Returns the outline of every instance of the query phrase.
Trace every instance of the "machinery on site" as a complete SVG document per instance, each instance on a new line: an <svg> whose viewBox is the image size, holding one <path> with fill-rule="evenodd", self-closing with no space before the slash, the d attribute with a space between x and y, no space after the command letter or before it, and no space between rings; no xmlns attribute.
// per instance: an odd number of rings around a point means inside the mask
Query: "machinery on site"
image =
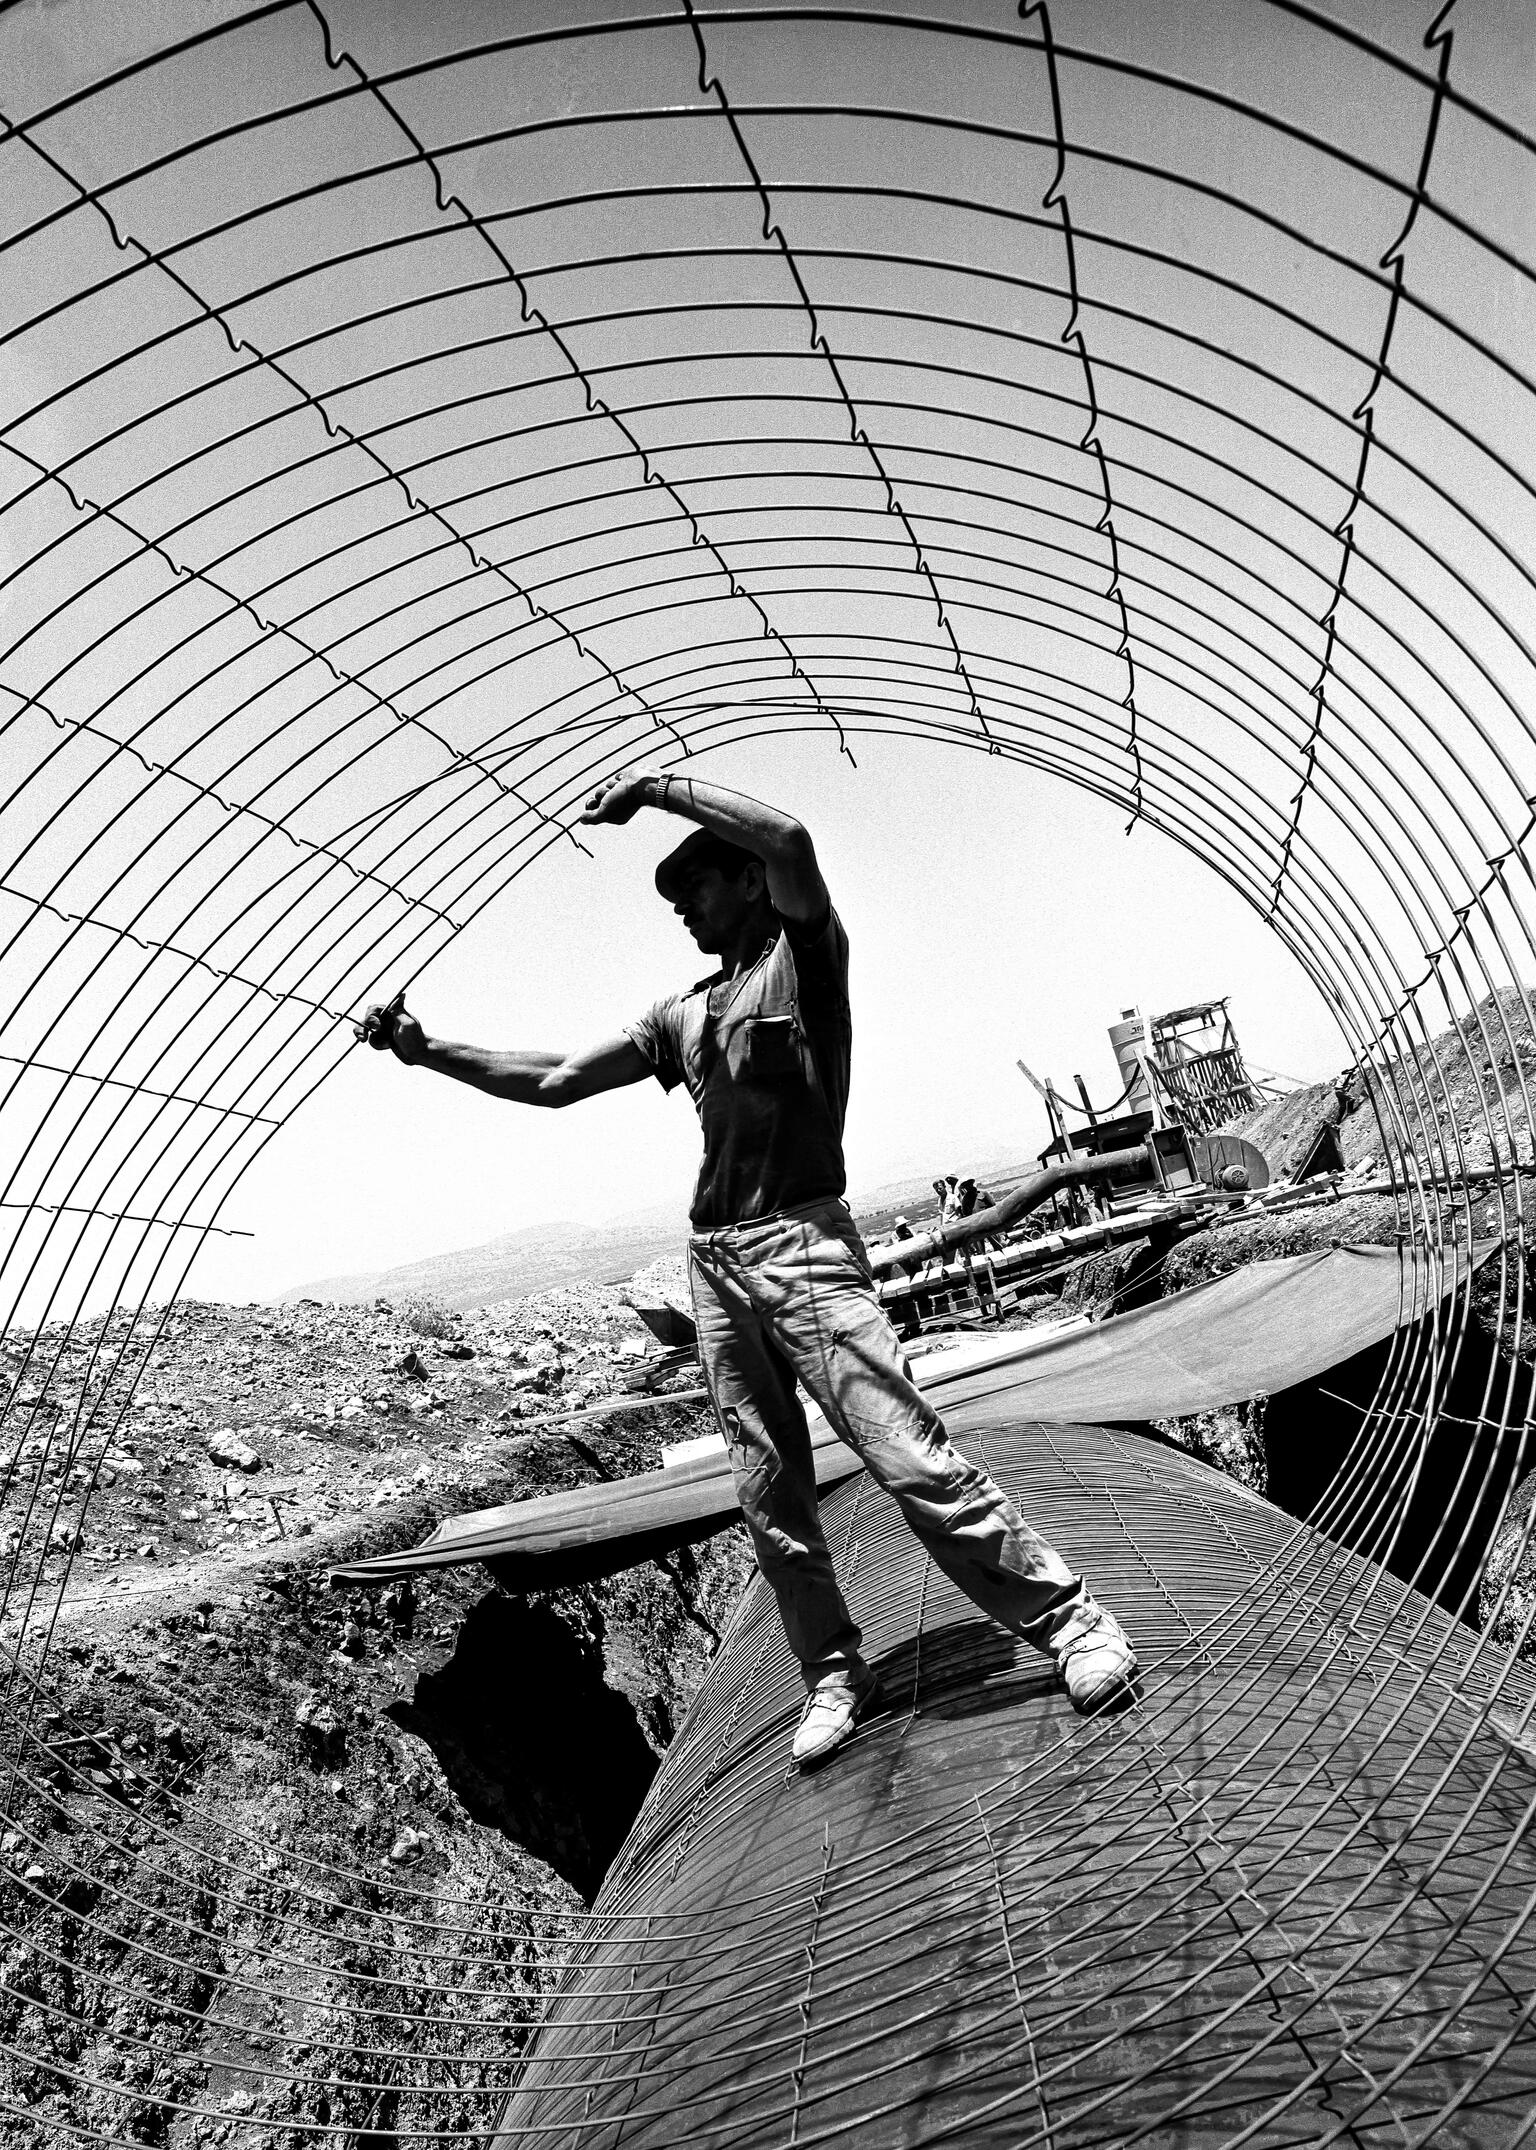
<svg viewBox="0 0 1536 2150"><path fill-rule="evenodd" d="M1270 1175L1263 1153L1251 1142L1221 1130L1223 1122L1259 1104L1224 998L1199 1002L1147 1020L1132 1006L1108 1030L1122 1087L1107 1107L1095 1107L1082 1075L1075 1075L1076 1102L1018 1060L1017 1065L1044 1103L1052 1139L1038 1155L1039 1170L983 1209L871 1249L871 1260L893 1318L910 1334L937 1320L1001 1318L1040 1285L1044 1272L1119 1242L1148 1238L1158 1259L1174 1237L1203 1223L1205 1212L1188 1199L1205 1195L1233 1200L1268 1187ZM1054 1229L1039 1229L1047 1206Z"/></svg>

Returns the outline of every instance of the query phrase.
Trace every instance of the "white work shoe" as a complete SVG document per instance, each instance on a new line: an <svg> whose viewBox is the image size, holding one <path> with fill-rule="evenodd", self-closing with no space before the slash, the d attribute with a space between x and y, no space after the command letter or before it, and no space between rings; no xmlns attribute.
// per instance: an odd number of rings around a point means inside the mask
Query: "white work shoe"
<svg viewBox="0 0 1536 2150"><path fill-rule="evenodd" d="M857 1673L841 1670L826 1675L808 1696L792 1745L792 1759L801 1770L815 1769L849 1738L860 1718L878 1701L880 1692L877 1676L867 1667L860 1667Z"/></svg>
<svg viewBox="0 0 1536 2150"><path fill-rule="evenodd" d="M1086 1596L1057 1631L1048 1638L1047 1648L1056 1661L1074 1706L1086 1715L1130 1694L1138 1666L1134 1651L1116 1619L1091 1596Z"/></svg>

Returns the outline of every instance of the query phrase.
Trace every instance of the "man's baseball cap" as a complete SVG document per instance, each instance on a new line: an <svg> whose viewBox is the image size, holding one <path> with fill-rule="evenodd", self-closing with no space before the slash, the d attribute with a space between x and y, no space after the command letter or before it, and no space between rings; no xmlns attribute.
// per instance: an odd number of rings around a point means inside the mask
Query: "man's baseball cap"
<svg viewBox="0 0 1536 2150"><path fill-rule="evenodd" d="M697 828L657 865L654 878L658 893L669 903L678 902L684 877L695 868L717 867L726 878L737 878L749 863L764 863L758 855L729 842L708 829Z"/></svg>

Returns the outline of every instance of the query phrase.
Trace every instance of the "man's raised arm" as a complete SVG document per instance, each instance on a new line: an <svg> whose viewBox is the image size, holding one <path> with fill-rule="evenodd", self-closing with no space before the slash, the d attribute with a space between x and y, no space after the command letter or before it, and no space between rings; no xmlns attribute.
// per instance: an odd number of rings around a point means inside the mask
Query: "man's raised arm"
<svg viewBox="0 0 1536 2150"><path fill-rule="evenodd" d="M425 1067L505 1100L543 1107L562 1107L599 1093L641 1081L652 1073L652 1067L630 1037L621 1035L584 1050L565 1055L546 1051L500 1051L428 1037L415 1017L398 1005L370 1007L355 1032L358 1039L380 1050L391 1049L404 1064Z"/></svg>
<svg viewBox="0 0 1536 2150"><path fill-rule="evenodd" d="M809 833L798 820L762 802L699 779L643 767L631 767L606 780L589 795L579 819L585 825L628 822L641 807L648 806L686 818L763 860L769 896L778 915L801 925L823 921L831 903Z"/></svg>

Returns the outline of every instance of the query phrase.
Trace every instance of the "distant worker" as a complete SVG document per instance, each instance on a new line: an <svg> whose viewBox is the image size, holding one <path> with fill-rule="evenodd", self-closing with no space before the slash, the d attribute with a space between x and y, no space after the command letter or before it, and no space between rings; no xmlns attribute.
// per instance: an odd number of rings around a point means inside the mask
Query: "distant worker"
<svg viewBox="0 0 1536 2150"><path fill-rule="evenodd" d="M988 1191L979 1188L975 1179L968 1177L958 1182L953 1206L947 1221L952 1224L967 1219L996 1206L995 1199ZM966 1251L982 1251L1001 1248L1005 1243L1002 1235L979 1233L965 1242Z"/></svg>
<svg viewBox="0 0 1536 2150"><path fill-rule="evenodd" d="M980 1214L997 1206L996 1198L992 1193L984 1188L977 1188L973 1214ZM980 1242L983 1246L998 1250L1002 1249L1007 1243L1003 1234L986 1234Z"/></svg>
<svg viewBox="0 0 1536 2150"><path fill-rule="evenodd" d="M940 1229L946 1224L950 1199L949 1187L945 1178L941 1176L935 1178L932 1183L938 1205L937 1223Z"/></svg>
<svg viewBox="0 0 1536 2150"><path fill-rule="evenodd" d="M1004 1626L1054 1658L1075 1705L1091 1711L1126 1695L1138 1667L1125 1633L987 1474L955 1452L934 1409L915 1385L877 1294L844 1194L843 1128L852 1047L846 942L805 828L782 811L711 784L635 767L593 790L579 819L588 826L626 823L644 806L699 824L655 869L655 886L718 969L690 989L665 996L619 1035L581 1052L501 1051L430 1039L401 1003L369 1008L356 1034L374 1046L509 1101L559 1107L654 1075L667 1091L685 1082L703 1123L704 1153L691 1211L690 1271L701 1362L760 1569L772 1587L808 1693L791 1752L803 1769L827 1759L879 1695L820 1528L810 1434L796 1391L797 1376L948 1576Z"/></svg>
<svg viewBox="0 0 1536 2150"><path fill-rule="evenodd" d="M912 1240L915 1236L912 1225L905 1215L900 1214L894 1219L893 1236L896 1242ZM923 1265L921 1259L901 1263L902 1272L909 1277L915 1276Z"/></svg>

